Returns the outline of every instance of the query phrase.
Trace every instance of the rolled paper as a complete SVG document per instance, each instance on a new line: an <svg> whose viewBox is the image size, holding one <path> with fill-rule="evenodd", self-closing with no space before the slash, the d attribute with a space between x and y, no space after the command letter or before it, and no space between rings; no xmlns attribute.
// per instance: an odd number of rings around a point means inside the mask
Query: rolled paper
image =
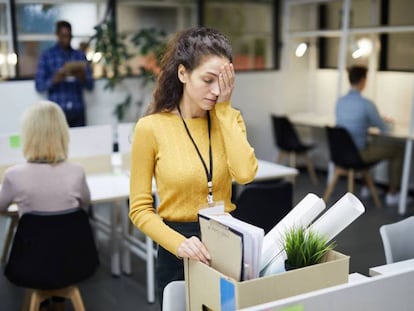
<svg viewBox="0 0 414 311"><path fill-rule="evenodd" d="M327 238L327 243L331 240L344 229L348 226L357 218L364 213L365 209L363 205L359 199L353 194L348 192L320 217L311 225L308 229L323 235Z"/></svg>
<svg viewBox="0 0 414 311"><path fill-rule="evenodd" d="M272 260L269 265L268 265L261 271L260 275L261 277L266 276L278 274L286 271L285 268L285 264L286 254L284 251L281 253L273 259Z"/></svg>
<svg viewBox="0 0 414 311"><path fill-rule="evenodd" d="M308 227L314 220L325 208L325 202L315 194L309 193L270 231L264 236L262 251L262 257L260 269L261 271L268 267L269 264L276 264L280 262L274 259L284 250L284 238L286 231L295 226L299 227L301 226ZM280 270L280 267L273 267L272 270Z"/></svg>

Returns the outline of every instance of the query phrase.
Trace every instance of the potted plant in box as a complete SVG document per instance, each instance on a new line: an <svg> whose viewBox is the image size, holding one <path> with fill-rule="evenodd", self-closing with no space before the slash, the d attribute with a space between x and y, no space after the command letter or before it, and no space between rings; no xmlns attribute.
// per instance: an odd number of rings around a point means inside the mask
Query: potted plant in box
<svg viewBox="0 0 414 311"><path fill-rule="evenodd" d="M312 265L319 263L323 257L328 251L333 250L336 245L335 241L328 243L327 239L322 235L317 232L314 232L304 227L293 227L286 232L284 245L287 256L285 263L285 267L287 271L293 269L299 268Z"/></svg>

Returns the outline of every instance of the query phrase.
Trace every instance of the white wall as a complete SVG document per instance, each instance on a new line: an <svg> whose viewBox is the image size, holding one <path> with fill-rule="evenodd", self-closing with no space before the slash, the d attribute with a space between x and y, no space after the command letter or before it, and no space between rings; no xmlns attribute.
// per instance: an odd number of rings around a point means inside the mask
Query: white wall
<svg viewBox="0 0 414 311"><path fill-rule="evenodd" d="M274 143L270 115L273 112L280 113L284 111L284 101L281 95L282 91L282 75L280 72L271 71L267 72L241 73L236 75L236 85L232 101L234 107L241 110L244 119L247 127L249 141L255 149L256 154L259 158L272 161L276 160L276 149Z"/></svg>

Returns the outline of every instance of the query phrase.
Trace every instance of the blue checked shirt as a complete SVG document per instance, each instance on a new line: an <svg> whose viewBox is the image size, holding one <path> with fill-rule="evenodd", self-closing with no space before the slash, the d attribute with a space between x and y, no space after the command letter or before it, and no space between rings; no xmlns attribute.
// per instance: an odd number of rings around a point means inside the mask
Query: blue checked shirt
<svg viewBox="0 0 414 311"><path fill-rule="evenodd" d="M67 61L87 61L85 55L80 51L72 49L66 50L63 49L57 44L43 52L40 58L35 79L35 87L38 92L47 92L48 96L48 99L59 104L64 111L81 111L84 109L83 92L83 88L90 90L92 90L94 85L91 72L90 66L87 66L86 75L86 80L83 82L68 79L65 81L55 84L52 83L53 76L58 69L62 68Z"/></svg>

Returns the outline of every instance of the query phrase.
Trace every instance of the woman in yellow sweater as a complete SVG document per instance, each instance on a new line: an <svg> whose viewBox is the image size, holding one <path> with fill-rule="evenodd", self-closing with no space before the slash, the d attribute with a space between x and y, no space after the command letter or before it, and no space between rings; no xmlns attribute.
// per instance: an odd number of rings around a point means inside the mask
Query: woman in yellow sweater
<svg viewBox="0 0 414 311"><path fill-rule="evenodd" d="M253 149L247 140L245 125L240 112L231 107L230 101L234 85L234 71L232 61L231 47L227 38L217 31L206 28L192 28L177 33L167 46L167 50L161 62L161 70L154 93L154 99L149 108L146 116L139 120L135 129L132 151L130 194L130 218L137 227L159 244L156 275L157 279L158 294L161 301L163 288L171 281L183 279L183 264L181 258L192 258L208 264L210 258L207 250L199 239L199 228L197 220L197 211L212 201L223 201L227 212L232 212L236 208L231 202L231 188L233 180L239 183L248 183L254 179L257 169L257 161ZM160 202L158 207L154 209L152 194L152 179L154 175L156 181Z"/></svg>

